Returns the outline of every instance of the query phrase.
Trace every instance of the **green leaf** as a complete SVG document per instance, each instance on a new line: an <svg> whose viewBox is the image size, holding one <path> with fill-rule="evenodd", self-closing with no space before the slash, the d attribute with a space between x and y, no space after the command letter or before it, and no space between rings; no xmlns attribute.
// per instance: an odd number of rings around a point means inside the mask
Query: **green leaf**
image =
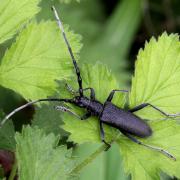
<svg viewBox="0 0 180 180"><path fill-rule="evenodd" d="M142 0L127 0L119 1L117 6L114 10L109 16L105 15L103 7L100 1L94 0L81 0L80 3L73 2L69 4L63 4L55 3L55 5L60 12L62 20L67 23L77 32L83 36L83 47L80 54L80 61L94 64L97 60L102 62L110 67L117 76L120 83L125 86L125 83L127 83L127 79L130 79L130 75L124 70L127 65L126 61L130 47L131 47L134 36L140 23L141 17L142 7L141 9ZM46 0L42 2L43 7L39 17L45 19L52 17L54 19L49 9L51 2Z"/></svg>
<svg viewBox="0 0 180 180"><path fill-rule="evenodd" d="M72 63L64 41L57 26L54 22L41 22L40 24L34 23L31 24L24 30L21 33L17 38L16 42L12 46L6 53L2 61L0 68L0 84L5 87L12 89L17 92L21 94L24 98L29 99L36 99L46 97L49 95L52 95L56 88L55 79L64 79L68 78L71 74L72 68ZM76 56L79 51L81 47L79 42L80 38L71 32L66 29L67 34L68 38Z"/></svg>
<svg viewBox="0 0 180 180"><path fill-rule="evenodd" d="M57 144L59 139L60 138L52 134L46 135L45 136L45 132L44 132L36 127L37 128L32 128L28 126L29 127L23 128L23 129L21 134L17 133L15 138L16 138L17 145L16 150L16 155L18 164L18 168L19 172L18 174L20 179L23 180L36 180L34 179L43 180L49 180L49 179L53 180L57 180L61 179L65 180L69 177L69 173L74 165L74 161L71 157L71 150L67 150L67 148L63 146L58 147Z"/></svg>
<svg viewBox="0 0 180 180"><path fill-rule="evenodd" d="M15 142L14 138L15 132L13 124L13 123L11 120L9 121L0 128L0 149L13 150L15 149ZM2 119L4 116L4 112L3 114L1 110L0 113L1 121Z"/></svg>
<svg viewBox="0 0 180 180"><path fill-rule="evenodd" d="M135 76L132 81L132 88L130 96L130 108L143 103L150 103L168 113L175 113L180 112L180 93L179 89L180 65L180 49L179 36L172 34L168 36L165 32L163 35L159 37L157 41L153 38L145 45L145 49L140 51L136 63ZM124 163L127 171L131 172L133 179L160 179L158 170L160 169L172 176L174 175L180 177L179 169L180 163L180 126L175 123L177 122L170 120L164 121L155 121L150 123L154 133L153 136L144 141L145 143L157 146L163 148L173 154L177 159L176 163L167 158L151 150L143 149L139 145L139 147L132 143L128 145L125 141L121 151L124 156L124 162L131 161L132 164ZM147 107L137 113L138 116L148 119L162 119L162 115L151 108Z"/></svg>
<svg viewBox="0 0 180 180"><path fill-rule="evenodd" d="M60 134L62 137L62 135L64 132L60 127L60 126L62 123L61 112L56 110L55 109L53 105L54 104L46 105L48 104L44 104L40 106L42 107L36 107L35 115L34 115L32 123L32 126L37 126L45 131L47 134L52 132L56 135Z"/></svg>
<svg viewBox="0 0 180 180"><path fill-rule="evenodd" d="M119 87L117 82L115 78L110 72L107 68L107 67L101 64L97 64L93 66L88 64L85 64L81 69L82 76L83 82L83 88L89 87L93 87L96 93L96 99L103 103L106 99L111 91L111 90L116 89L120 89L117 87ZM100 142L99 129L99 123L96 118L92 117L85 121L80 121L75 117L71 115L64 113L64 121L65 125L63 125L63 129L71 133L70 137L69 139L79 143L90 142L94 141L95 142ZM123 107L125 102L125 96L121 93L117 93L114 97L113 102L121 107ZM117 134L117 131L113 128L106 128L105 127L108 140L112 140ZM83 114L82 111L78 111L79 114Z"/></svg>
<svg viewBox="0 0 180 180"><path fill-rule="evenodd" d="M33 16L39 12L40 8L37 6L40 0L22 0L24 1L18 0L12 0L14 1L8 0L1 0L0 12L0 27L1 25L0 32L0 44L9 39L20 29L24 26L24 24L28 22Z"/></svg>
<svg viewBox="0 0 180 180"><path fill-rule="evenodd" d="M149 102L168 112L173 113L180 112L179 107L179 88L178 80L180 76L180 62L179 60L180 46L177 35L171 35L163 34L158 40L152 39L150 43L146 47L144 51L141 50L136 63L137 68L133 80L132 91L130 95L130 106L133 107L144 102ZM151 113L151 111L156 111L146 107L143 112L136 113L141 117L144 117L144 112L149 119L158 119L158 121L148 121L153 131L153 135L149 138L139 139L144 143L164 149L176 157L177 161L174 161L161 153L139 145L131 141L126 137L120 134L118 130L105 126L106 141L110 141L114 140L119 146L123 159L125 170L128 174L130 173L133 179L145 179L147 180L160 179L160 171L163 171L172 176L180 177L180 173L179 169L180 165L180 127L174 120L161 120L162 116L157 113ZM65 115L64 120L65 124L64 129L71 133L70 139L78 143L91 142L100 142L99 128L99 124L96 118L91 118L86 121L79 121L75 118L71 116ZM109 79L107 77L112 77L112 75L107 73L102 65L96 66L90 68L86 67L81 68L83 71L82 76L83 76L86 87L95 87L96 96L99 101L104 102L108 95L107 90L117 89L117 84L112 82L113 78ZM169 105L167 110L162 107ZM157 101L148 101L149 99L156 100L158 97ZM154 102L158 102L159 104L154 104ZM113 98L118 101L117 97Z"/></svg>
<svg viewBox="0 0 180 180"><path fill-rule="evenodd" d="M124 166L127 173L131 173L132 179L136 180L140 179L149 180L160 179L160 170L161 170L172 176L180 177L179 166L180 168L180 126L176 124L176 122L171 120L163 121L153 121L149 124L153 130L153 135L146 139L140 140L146 143L155 146L160 147L168 151L178 159L175 162L162 154L142 146L138 145L131 141L126 138L127 137L122 136L118 141L124 162Z"/></svg>
<svg viewBox="0 0 180 180"><path fill-rule="evenodd" d="M135 75L132 80L132 87L130 97L130 108L140 104L145 103L150 103L159 108L165 112L170 113L180 113L180 79L179 81L180 73L180 44L178 35L174 34L168 35L164 32L158 39L152 38L149 43L146 43L144 50L140 50L137 58L135 71ZM155 110L148 107L138 113L145 118L150 119L159 117Z"/></svg>

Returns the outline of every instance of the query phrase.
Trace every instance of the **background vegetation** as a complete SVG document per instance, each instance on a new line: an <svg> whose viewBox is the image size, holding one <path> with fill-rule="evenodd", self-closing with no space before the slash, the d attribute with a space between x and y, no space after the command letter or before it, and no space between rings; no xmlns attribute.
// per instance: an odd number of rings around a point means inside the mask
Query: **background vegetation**
<svg viewBox="0 0 180 180"><path fill-rule="evenodd" d="M59 11L64 22L69 25L72 30L81 35L83 46L79 55L79 60L81 67L83 63L93 64L97 61L107 65L115 75L118 84L121 89L130 89L131 79L134 69L134 62L140 48L144 47L145 41L150 39L153 36L157 37L165 31L172 33L180 33L180 4L179 0L127 0L116 0L112 1L94 0L82 0L78 2L74 0L70 1L60 1L56 0L52 1L44 0L39 3L40 10L35 10L32 22L36 21L38 22L55 20L50 8L54 4ZM125 174L121 156L119 152L119 147L115 145L106 153L101 153L79 172L79 178L83 180L88 180L95 179L102 180L106 179L121 180L130 179L131 177ZM58 135L60 130L55 123L61 124L62 113L56 111L48 105L45 104L35 109L34 107L27 108L21 112L13 116L12 119L15 130L21 132L23 124L31 124L34 126L40 124L46 129L46 133L53 132ZM0 89L0 106L4 113L6 114L22 104L26 103L27 99L34 99L39 98L39 94L29 96L28 91L21 93L18 89L24 88L20 86L15 88L26 100L21 96L13 91L2 87ZM77 147L73 153L73 155L78 162L82 162L99 147L99 144L86 143ZM0 45L0 56L2 60L6 52L16 40L17 34L12 39L8 38L4 43ZM73 147L73 142L67 142L67 134L61 128L61 135L64 134L64 137L60 139L60 144L68 144L68 147ZM65 67L56 71L61 80L68 77L60 77L67 73ZM75 52L78 53L80 48L78 42L81 37L77 36L77 41L71 46L76 46ZM22 145L27 146L20 140L21 136L20 134L15 138L19 148ZM160 173L161 179L173 179L173 173L170 177L164 173ZM42 132L35 130L39 139L37 143L42 141L41 136ZM36 34L32 35L35 45L38 35L38 28ZM55 144L57 138L53 137L48 137L53 141L47 144ZM29 137L32 132L29 130L24 133L24 137ZM46 36L46 32L39 31L42 36ZM6 149L10 149L15 145L11 142L12 146L6 147ZM54 38L50 39L49 37L48 41L53 42ZM7 82L4 82L3 86L7 87ZM53 47L58 53L58 43L57 48ZM87 67L88 68L91 74L92 68ZM42 81L43 77L39 77L39 81ZM59 84L62 89L62 80ZM31 54L26 54L23 56L31 56ZM71 162L66 164L71 167ZM59 122L53 120L59 118ZM61 158L62 152L58 152ZM44 150L46 143L44 139L44 146ZM15 33L8 35L11 37ZM0 157L4 155L4 150ZM46 94L40 94L44 97ZM45 41L43 46L46 47ZM47 120L49 123L46 127ZM52 123L52 127L48 126ZM4 71L1 68L1 73ZM5 156L10 158L10 155ZM4 41L2 38L0 42ZM22 154L24 152L17 152ZM33 123L31 120L33 117ZM32 24L32 29L34 28ZM44 63L49 63L45 61ZM103 69L102 71L107 71Z"/></svg>

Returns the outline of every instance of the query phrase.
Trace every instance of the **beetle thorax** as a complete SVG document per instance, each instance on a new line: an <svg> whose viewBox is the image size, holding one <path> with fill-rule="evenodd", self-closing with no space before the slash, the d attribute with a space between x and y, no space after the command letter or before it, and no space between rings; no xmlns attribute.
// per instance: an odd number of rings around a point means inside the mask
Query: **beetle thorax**
<svg viewBox="0 0 180 180"><path fill-rule="evenodd" d="M80 107L84 108L90 111L92 114L93 115L99 116L101 113L103 109L103 104L102 104L98 101L89 99L89 98L83 96L83 97L82 97L79 96L75 97L74 101L75 105L79 106Z"/></svg>

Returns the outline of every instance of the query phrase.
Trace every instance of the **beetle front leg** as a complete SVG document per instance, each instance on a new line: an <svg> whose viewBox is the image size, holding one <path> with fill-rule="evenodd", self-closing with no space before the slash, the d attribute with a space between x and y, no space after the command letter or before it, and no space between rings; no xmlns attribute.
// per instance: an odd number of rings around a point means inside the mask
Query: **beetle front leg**
<svg viewBox="0 0 180 180"><path fill-rule="evenodd" d="M58 110L65 112L67 112L75 116L79 119L81 120L85 120L89 118L91 115L91 114L92 113L88 112L82 116L79 115L72 111L66 107L62 106L55 106L55 109Z"/></svg>
<svg viewBox="0 0 180 180"><path fill-rule="evenodd" d="M105 141L105 135L103 127L103 123L100 119L100 133L101 141L108 146L107 147L105 150L106 152L111 146L111 145Z"/></svg>
<svg viewBox="0 0 180 180"><path fill-rule="evenodd" d="M132 109L129 110L129 112L135 112L144 108L148 106L150 106L161 113L162 114L166 116L167 117L175 117L180 116L180 113L172 114L167 113L163 111L157 107L149 103L145 103L141 104L137 106Z"/></svg>
<svg viewBox="0 0 180 180"><path fill-rule="evenodd" d="M71 86L66 83L65 85L67 90L73 95L76 96L78 95L78 91L75 91Z"/></svg>
<svg viewBox="0 0 180 180"><path fill-rule="evenodd" d="M95 100L95 92L93 88L89 87L87 88L82 89L83 91L90 90L90 98L91 100ZM76 95L77 95L78 92L73 89L72 87L67 84L66 83L66 87L69 92L71 92L71 94Z"/></svg>
<svg viewBox="0 0 180 180"><path fill-rule="evenodd" d="M84 89L83 90L83 91L90 90L90 98L91 100L95 100L95 92L93 88L89 87Z"/></svg>
<svg viewBox="0 0 180 180"><path fill-rule="evenodd" d="M111 102L116 91L117 92L121 92L128 93L128 90L118 90L114 89L116 90L112 90L109 95L106 101Z"/></svg>

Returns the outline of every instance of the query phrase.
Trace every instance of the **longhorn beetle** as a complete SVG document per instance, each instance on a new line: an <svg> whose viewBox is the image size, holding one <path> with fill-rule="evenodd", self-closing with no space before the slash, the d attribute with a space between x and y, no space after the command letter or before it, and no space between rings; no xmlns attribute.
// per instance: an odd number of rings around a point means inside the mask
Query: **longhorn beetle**
<svg viewBox="0 0 180 180"><path fill-rule="evenodd" d="M164 112L150 103L144 103L137 106L127 111L118 107L111 102L116 91L117 92L121 92L126 93L129 91L123 90L112 90L104 103L99 102L95 97L95 93L94 89L90 87L83 89L82 82L81 73L80 75L80 70L75 59L73 52L65 33L62 23L54 6L53 5L52 9L54 13L58 26L60 29L65 42L72 60L77 77L77 81L79 86L78 93L74 98L70 99L49 98L45 99L40 99L33 101L27 103L17 108L5 117L0 124L0 128L13 114L33 104L44 101L55 101L69 103L85 109L88 111L81 117L66 107L62 106L56 106L56 109L59 110L70 113L82 120L86 120L91 116L95 116L99 118L100 132L101 140L106 144L108 149L111 145L105 141L105 135L103 127L103 124L106 124L110 126L120 130L120 132L130 139L132 141L138 144L159 152L176 161L176 158L167 151L161 148L145 144L140 141L133 136L144 138L148 137L152 135L152 130L150 126L144 121L133 113L146 107L150 106L162 114L167 117L175 117L180 115L180 114L168 114ZM90 90L90 98L85 96L83 91Z"/></svg>

